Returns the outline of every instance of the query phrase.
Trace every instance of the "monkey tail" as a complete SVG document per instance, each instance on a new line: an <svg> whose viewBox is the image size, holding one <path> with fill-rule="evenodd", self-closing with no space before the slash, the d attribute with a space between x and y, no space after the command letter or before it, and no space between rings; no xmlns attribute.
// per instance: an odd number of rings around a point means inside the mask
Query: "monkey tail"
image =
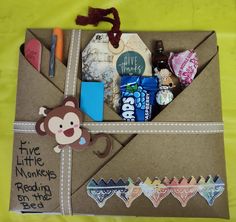
<svg viewBox="0 0 236 222"><path fill-rule="evenodd" d="M101 133L93 135L90 145L92 145L100 138L106 138L106 147L104 151L104 152L98 151L94 151L92 152L100 158L104 158L108 156L112 149L112 145L111 140L109 136L110 135L108 135L104 133Z"/></svg>

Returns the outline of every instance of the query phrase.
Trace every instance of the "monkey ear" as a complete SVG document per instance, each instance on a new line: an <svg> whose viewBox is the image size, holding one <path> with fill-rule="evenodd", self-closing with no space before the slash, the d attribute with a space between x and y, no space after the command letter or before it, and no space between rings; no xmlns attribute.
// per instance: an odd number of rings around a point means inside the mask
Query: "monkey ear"
<svg viewBox="0 0 236 222"><path fill-rule="evenodd" d="M65 98L63 104L65 106L69 106L75 108L78 106L78 100L74 97L70 96L70 97Z"/></svg>
<svg viewBox="0 0 236 222"><path fill-rule="evenodd" d="M44 123L45 118L44 117L40 119L36 122L35 128L36 132L40 135L43 136L47 134L45 130Z"/></svg>

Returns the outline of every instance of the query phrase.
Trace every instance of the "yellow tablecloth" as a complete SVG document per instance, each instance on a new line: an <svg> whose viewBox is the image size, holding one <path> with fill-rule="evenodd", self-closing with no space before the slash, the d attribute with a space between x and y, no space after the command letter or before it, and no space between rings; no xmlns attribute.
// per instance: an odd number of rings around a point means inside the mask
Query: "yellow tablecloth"
<svg viewBox="0 0 236 222"><path fill-rule="evenodd" d="M222 92L223 114L225 125L225 150L227 165L228 187L230 212L232 221L236 221L236 112L236 0L122 0L100 0L94 1L82 0L58 0L54 1L44 0L8 0L0 2L0 153L0 162L1 166L0 179L0 222L35 221L95 221L148 221L151 219L145 218L109 217L90 217L82 216L68 217L44 215L19 215L8 211L10 195L11 165L12 155L12 145L13 137L12 124L14 120L16 87L18 56L18 50L19 46L24 40L25 29L28 27L35 28L42 28L58 26L64 28L79 28L74 22L76 15L81 14L86 15L88 6L106 8L114 6L118 9L121 18L122 26L122 30L216 30L217 34L220 53L220 63ZM156 218L151 221L183 221L183 219ZM184 219L189 221L218 221L214 219ZM99 28L103 29L109 29L110 25L102 23ZM91 25L82 29L95 29Z"/></svg>

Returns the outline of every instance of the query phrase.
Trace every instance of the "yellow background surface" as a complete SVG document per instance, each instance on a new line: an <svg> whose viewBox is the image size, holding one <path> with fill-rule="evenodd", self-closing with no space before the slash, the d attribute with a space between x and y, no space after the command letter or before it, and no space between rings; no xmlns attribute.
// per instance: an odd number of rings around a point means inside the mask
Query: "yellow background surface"
<svg viewBox="0 0 236 222"><path fill-rule="evenodd" d="M83 221L87 222L94 221L150 221L150 218L106 217L96 217L76 216L72 217L43 215L19 215L8 211L10 195L11 165L12 155L12 145L13 137L12 124L14 120L18 56L18 49L20 45L24 40L25 30L27 27L36 28L42 28L58 26L64 28L79 28L74 22L76 15L80 14L87 15L87 10L88 6L106 8L114 6L118 9L122 21L121 29L127 30L216 30L220 52L220 62L223 117L225 124L225 150L227 166L228 186L230 212L231 216L231 221L236 221L236 128L236 0L230 0L151 0L104 0L98 1L76 0L57 0L53 1L47 0L1 0L0 5L0 153L0 222L37 221ZM153 218L151 221L223 221L219 219L199 219ZM110 29L110 24L104 24L99 25L99 29ZM84 29L97 29L93 26L81 27Z"/></svg>

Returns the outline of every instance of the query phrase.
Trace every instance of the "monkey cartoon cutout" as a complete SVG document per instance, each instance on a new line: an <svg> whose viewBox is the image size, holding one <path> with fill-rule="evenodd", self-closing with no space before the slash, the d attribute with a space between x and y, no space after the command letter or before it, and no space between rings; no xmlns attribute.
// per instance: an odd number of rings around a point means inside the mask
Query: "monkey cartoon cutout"
<svg viewBox="0 0 236 222"><path fill-rule="evenodd" d="M54 137L58 145L54 147L54 151L58 153L64 148L68 145L75 150L78 151L85 149L92 145L96 142L98 138L105 137L106 139L106 148L104 152L98 151L94 152L98 157L103 158L107 156L110 152L112 147L111 141L108 135L103 133L91 135L86 128L81 127L82 119L82 113L78 107L78 100L74 97L66 97L61 105L53 109L49 109L45 107L40 107L39 112L40 115L44 116L38 120L35 127L37 133L42 136L47 135Z"/></svg>

